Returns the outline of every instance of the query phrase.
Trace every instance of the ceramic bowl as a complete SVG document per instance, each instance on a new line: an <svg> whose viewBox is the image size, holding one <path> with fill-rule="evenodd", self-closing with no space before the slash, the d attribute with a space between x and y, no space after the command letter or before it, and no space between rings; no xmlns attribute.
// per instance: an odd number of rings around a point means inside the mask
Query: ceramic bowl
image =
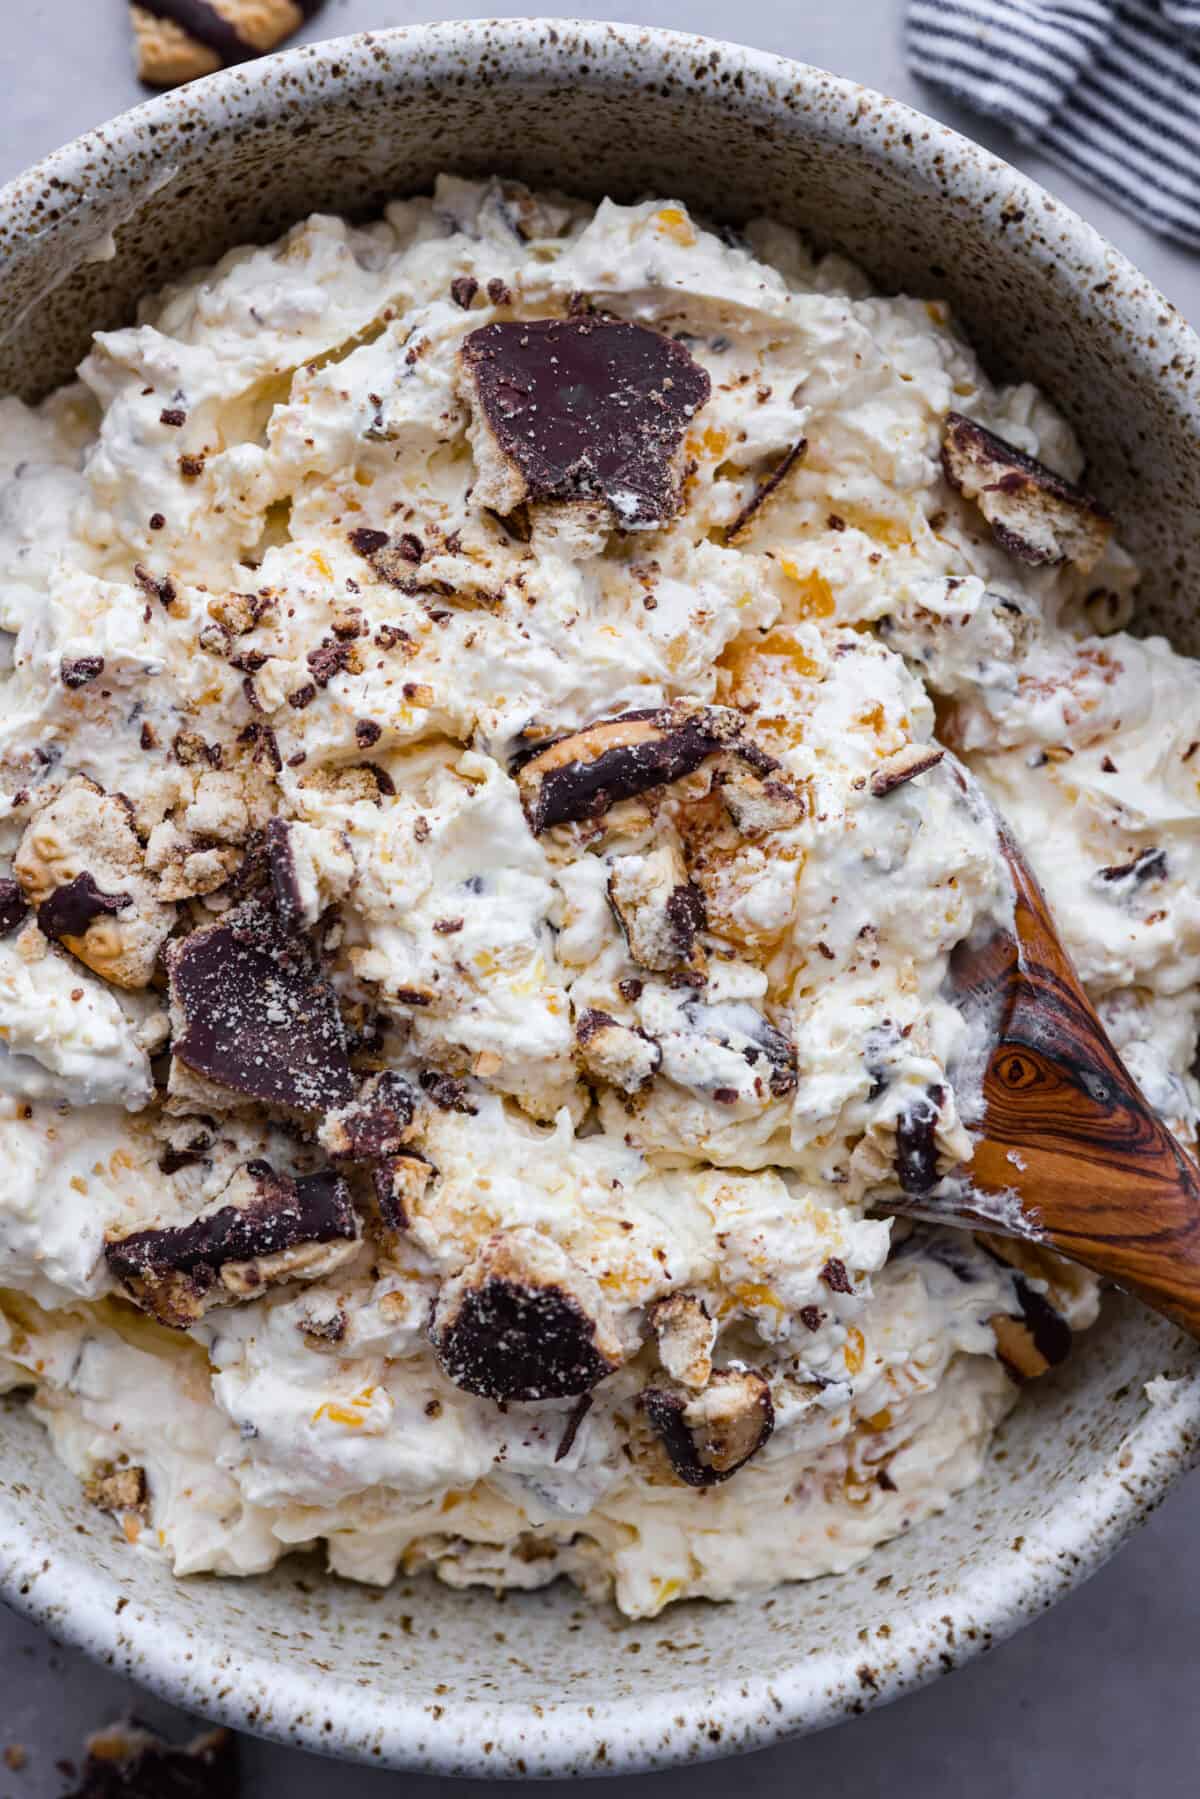
<svg viewBox="0 0 1200 1799"><path fill-rule="evenodd" d="M129 320L141 293L245 239L268 239L312 207L369 213L390 197L427 188L438 170L506 172L594 195L673 194L727 220L770 212L861 260L884 286L948 298L995 372L1040 382L1070 415L1091 455L1094 480L1147 569L1145 617L1200 652L1183 577L1200 564L1200 343L1146 280L1073 214L979 147L897 103L818 70L727 45L653 30L576 22L512 21L434 25L322 43L229 72L149 103L52 156L0 194L0 388L38 394L69 375L92 329ZM19 1401L0 1410L0 1575L7 1598L55 1631L196 1711L311 1749L443 1774L535 1775L649 1769L765 1744L878 1705L973 1655L1053 1603L1112 1552L1200 1453L1200 1360L1194 1344L1117 1298L1065 1368L1029 1393L998 1438L983 1479L943 1516L884 1548L856 1572L724 1606L687 1604L641 1624L585 1607L566 1586L503 1603L417 1581L378 1591L332 1583L306 1562L248 1582L173 1578L86 1507Z"/></svg>

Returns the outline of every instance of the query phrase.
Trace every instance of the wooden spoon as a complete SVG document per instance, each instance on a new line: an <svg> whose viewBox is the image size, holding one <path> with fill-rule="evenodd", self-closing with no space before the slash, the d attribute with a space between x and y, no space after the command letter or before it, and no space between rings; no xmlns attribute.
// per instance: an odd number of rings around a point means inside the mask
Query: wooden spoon
<svg viewBox="0 0 1200 1799"><path fill-rule="evenodd" d="M982 1083L983 1115L969 1120L977 1143L963 1180L887 1207L1039 1244L1103 1274L1200 1338L1200 1170L1146 1103L1106 1034L1059 938L1040 888L1010 832L995 820L1016 893L1013 929L1002 927L979 944L960 944L951 959L949 985L956 1003L974 1025L991 1031ZM976 782L960 767L962 783L983 798Z"/></svg>

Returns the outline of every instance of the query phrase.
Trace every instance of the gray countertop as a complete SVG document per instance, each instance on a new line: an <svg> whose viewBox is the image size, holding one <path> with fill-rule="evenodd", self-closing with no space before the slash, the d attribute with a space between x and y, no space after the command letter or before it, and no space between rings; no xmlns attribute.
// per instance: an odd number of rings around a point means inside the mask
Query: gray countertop
<svg viewBox="0 0 1200 1799"><path fill-rule="evenodd" d="M746 1765L724 1764L614 1783L623 1799L649 1794L711 1799L751 1780L764 1795L833 1790L862 1799L948 1799L969 1787L971 1799L1039 1799L1058 1794L1100 1799L1194 1799L1200 1788L1200 1715L1195 1696L1200 1664L1200 1562L1189 1555L1191 1508L1200 1489L1193 1477L1112 1564L1046 1618L982 1660L897 1705L824 1735L765 1752ZM1150 275L1185 314L1200 319L1200 260L1155 238L1099 196L1080 189L1005 136L957 112L911 80L900 47L901 0L803 0L799 6L749 0L736 20L713 0L672 0L640 5L586 8L590 14L728 36L832 68L921 105L985 141L1069 201ZM9 178L46 151L143 98L132 73L122 0L4 0L0 180ZM83 1734L133 1709L149 1722L185 1732L189 1722L0 1608L0 1799L56 1799L71 1783L60 1763L77 1756ZM359 1771L248 1740L244 1754L252 1799L331 1799L405 1793L407 1799L436 1799L440 1789L479 1786ZM330 0L309 37L465 13L453 5L406 10L393 0ZM11 1744L25 1749L25 1766L9 1771L2 1753Z"/></svg>

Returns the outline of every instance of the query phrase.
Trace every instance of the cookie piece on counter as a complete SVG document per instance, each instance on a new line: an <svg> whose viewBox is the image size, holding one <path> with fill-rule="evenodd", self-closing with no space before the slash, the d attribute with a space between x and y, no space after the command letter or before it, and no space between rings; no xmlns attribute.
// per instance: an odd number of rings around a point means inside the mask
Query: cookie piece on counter
<svg viewBox="0 0 1200 1799"><path fill-rule="evenodd" d="M181 1746L170 1745L133 1721L112 1725L88 1738L81 1783L67 1799L236 1799L240 1789L237 1738L227 1729L214 1729Z"/></svg>
<svg viewBox="0 0 1200 1799"><path fill-rule="evenodd" d="M276 49L318 11L323 0L136 0L128 9L135 36L138 78L155 87L173 87Z"/></svg>
<svg viewBox="0 0 1200 1799"><path fill-rule="evenodd" d="M238 1169L216 1205L188 1224L140 1231L106 1241L105 1256L110 1270L132 1300L166 1326L185 1329L213 1307L251 1299L284 1281L317 1279L333 1271L356 1251L360 1238L359 1223L345 1182L331 1170L297 1177L277 1173L267 1161L255 1160Z"/></svg>

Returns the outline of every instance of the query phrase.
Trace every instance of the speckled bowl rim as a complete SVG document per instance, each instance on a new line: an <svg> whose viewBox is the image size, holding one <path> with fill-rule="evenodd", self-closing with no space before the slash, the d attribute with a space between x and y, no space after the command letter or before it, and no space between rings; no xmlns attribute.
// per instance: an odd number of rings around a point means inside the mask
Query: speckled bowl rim
<svg viewBox="0 0 1200 1799"><path fill-rule="evenodd" d="M0 1510L0 1594L18 1611L170 1701L312 1751L356 1758L378 1766L460 1775L615 1773L644 1771L768 1745L886 1703L1007 1637L1099 1568L1200 1456L1200 1367L1167 1386L1136 1431L1081 1482L1079 1505L1061 1505L1027 1529L1018 1555L1007 1542L973 1568L957 1589L958 1613L983 1626L955 1637L944 1596L904 1605L893 1620L887 1667L868 1683L844 1652L814 1652L755 1677L693 1684L648 1700L639 1694L611 1702L457 1703L454 1741L430 1742L428 1705L392 1688L342 1696L332 1732L323 1727L318 1675L300 1663L212 1650L227 1677L220 1691L191 1678L177 1630L127 1598L86 1556L86 1539L59 1540ZM187 88L188 107L216 113L287 64L341 64L336 81L351 80L359 58L420 56L425 68L459 72L473 50L502 51L510 65L547 67L549 25L564 39L618 42L642 55L714 52L737 73L744 93L782 111L781 93L819 85L825 134L833 144L858 142L863 114L888 122L887 157L908 159L930 186L970 191L975 180L1011 207L1053 217L1057 243L1070 240L1081 295L1090 275L1119 287L1131 326L1141 321L1158 343L1145 377L1162 385L1169 367L1197 367L1200 342L1171 304L1086 222L993 154L910 107L823 70L738 45L651 27L562 19L476 19L397 28L332 39L210 77ZM62 230L38 217L34 197L62 186L81 199L67 228L84 232L96 163L119 165L128 136L169 125L180 104L177 93L149 100L43 159L0 191L0 217L23 231ZM668 1709L674 1729L664 1750L662 1723ZM273 1721L260 1720L268 1696Z"/></svg>

